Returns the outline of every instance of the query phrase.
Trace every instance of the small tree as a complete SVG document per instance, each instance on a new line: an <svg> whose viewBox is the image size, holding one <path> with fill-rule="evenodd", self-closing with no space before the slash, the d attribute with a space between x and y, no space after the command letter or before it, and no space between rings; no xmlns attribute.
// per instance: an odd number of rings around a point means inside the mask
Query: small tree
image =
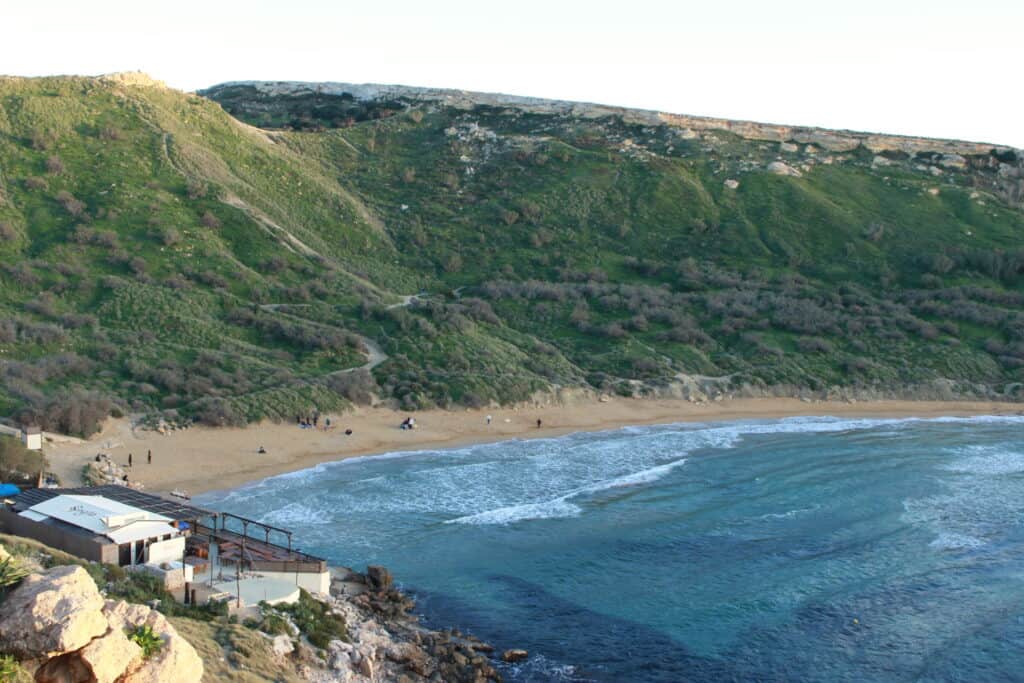
<svg viewBox="0 0 1024 683"><path fill-rule="evenodd" d="M34 483L38 477L47 468L47 461L41 453L27 449L21 442L14 438L0 435L0 480L16 483Z"/></svg>
<svg viewBox="0 0 1024 683"><path fill-rule="evenodd" d="M220 228L222 224L220 220L210 211L205 211L200 220L202 224L207 228L214 229Z"/></svg>
<svg viewBox="0 0 1024 683"><path fill-rule="evenodd" d="M52 155L46 159L46 168L47 172L53 175L58 175L64 172L66 169L64 162L56 155Z"/></svg>

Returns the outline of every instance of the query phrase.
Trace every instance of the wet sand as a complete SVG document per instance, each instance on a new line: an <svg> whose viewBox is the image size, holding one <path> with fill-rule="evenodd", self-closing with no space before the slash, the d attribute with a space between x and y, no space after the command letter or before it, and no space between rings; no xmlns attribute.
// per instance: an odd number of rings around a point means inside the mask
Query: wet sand
<svg viewBox="0 0 1024 683"><path fill-rule="evenodd" d="M53 470L67 486L80 484L82 468L99 452L108 453L117 462L126 466L129 453L134 456L130 479L143 483L145 490L164 493L177 489L192 494L231 488L274 475L310 467L323 462L396 451L446 448L518 438L549 437L575 432L612 429L630 425L645 425L692 421L716 421L799 416L882 417L921 417L1022 414L1024 406L1010 403L882 401L856 403L834 402L805 402L795 399L738 399L699 404L678 400L615 399L605 402L531 408L452 411L433 410L414 413L418 429L401 431L399 425L408 414L384 408L361 408L354 412L330 416L335 428L329 431L299 428L295 423L263 423L242 428L196 427L163 435L153 431L133 430L128 419L110 420L101 433L84 442L47 443L44 449ZM146 453L152 450L153 464L146 464ZM487 414L494 416L491 425L486 424ZM353 430L351 437L344 434L346 427ZM267 453L257 453L261 445Z"/></svg>

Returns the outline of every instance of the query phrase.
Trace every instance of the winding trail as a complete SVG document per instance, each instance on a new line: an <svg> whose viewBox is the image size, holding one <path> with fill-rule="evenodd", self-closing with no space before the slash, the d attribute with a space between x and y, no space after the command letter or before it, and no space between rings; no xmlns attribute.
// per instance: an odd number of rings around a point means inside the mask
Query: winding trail
<svg viewBox="0 0 1024 683"><path fill-rule="evenodd" d="M367 362L362 365L326 373L323 378L347 374L362 370L370 371L387 361L389 357L376 341L364 335L352 333L359 338L364 347L367 357ZM324 327L330 327L308 319L290 315L284 308L295 308L310 307L310 304L295 304L272 303L259 305L260 309L275 312L282 313L287 316L299 319L306 323ZM386 310L407 307L427 295L424 293L408 295L400 295L400 301L387 306Z"/></svg>

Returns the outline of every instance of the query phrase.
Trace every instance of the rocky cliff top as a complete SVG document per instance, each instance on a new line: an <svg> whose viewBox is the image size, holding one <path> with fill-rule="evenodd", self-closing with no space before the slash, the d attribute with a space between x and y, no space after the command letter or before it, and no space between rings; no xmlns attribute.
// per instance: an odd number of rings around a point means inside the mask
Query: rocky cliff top
<svg viewBox="0 0 1024 683"><path fill-rule="evenodd" d="M814 144L830 151L847 151L862 146L874 152L901 151L912 155L924 152L967 155L1019 152L1012 147L987 143L882 134L801 126L793 126L678 114L589 103L450 89L413 87L401 85L344 83L340 82L254 81L236 81L216 85L199 93L205 94L232 87L252 87L263 95L280 97L312 95L345 96L361 101L394 100L435 103L459 109L470 109L481 106L510 108L529 113L570 116L593 119L616 116L629 123L644 125L663 125L692 130L724 130L750 140Z"/></svg>

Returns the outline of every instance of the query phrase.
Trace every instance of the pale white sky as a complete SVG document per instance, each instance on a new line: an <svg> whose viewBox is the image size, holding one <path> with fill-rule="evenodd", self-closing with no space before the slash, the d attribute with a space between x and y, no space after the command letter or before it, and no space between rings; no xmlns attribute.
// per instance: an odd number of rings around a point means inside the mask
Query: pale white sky
<svg viewBox="0 0 1024 683"><path fill-rule="evenodd" d="M19 75L86 74L140 69L181 89L194 90L231 79L373 82L446 87L595 102L709 116L987 141L1024 147L1022 70L1024 39L1024 0L704 0L602 2L598 0L393 0L387 1L265 0L0 0L0 73Z"/></svg>

